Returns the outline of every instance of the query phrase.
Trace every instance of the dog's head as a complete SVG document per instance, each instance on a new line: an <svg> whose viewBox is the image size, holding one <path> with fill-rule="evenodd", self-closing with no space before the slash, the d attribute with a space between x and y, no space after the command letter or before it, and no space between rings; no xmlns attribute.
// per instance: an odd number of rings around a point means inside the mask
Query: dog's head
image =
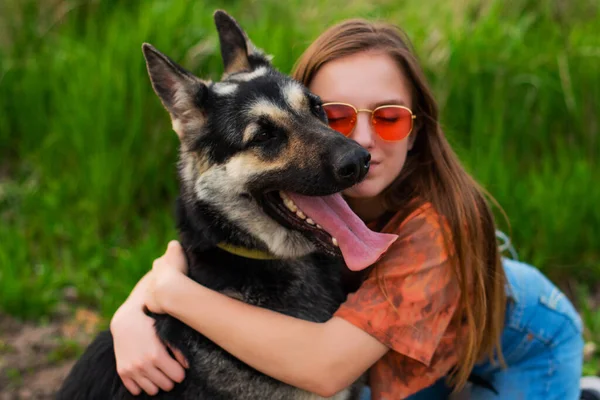
<svg viewBox="0 0 600 400"><path fill-rule="evenodd" d="M295 80L275 70L266 56L254 47L236 21L224 12L218 10L214 16L219 36L225 71L222 81L215 83L199 79L148 44L142 45L153 87L171 116L173 127L180 139L180 172L183 200L189 204L200 203L209 205L246 237L246 243L267 249L274 255L285 258L302 256L318 248L332 254L339 254L336 241L313 220L298 210L292 198L304 199L308 196L328 196L360 182L368 172L370 156L360 145L329 128L320 99Z"/></svg>

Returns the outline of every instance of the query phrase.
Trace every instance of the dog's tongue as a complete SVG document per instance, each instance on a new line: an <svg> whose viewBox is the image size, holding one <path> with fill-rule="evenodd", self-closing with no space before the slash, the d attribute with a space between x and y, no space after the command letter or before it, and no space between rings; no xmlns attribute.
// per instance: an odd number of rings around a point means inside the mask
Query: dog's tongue
<svg viewBox="0 0 600 400"><path fill-rule="evenodd" d="M306 215L312 219L337 240L347 266L351 271L359 271L375 263L380 257L398 237L398 235L377 233L369 229L363 222L349 207L340 194L320 197L312 197L291 193L287 193L292 200Z"/></svg>

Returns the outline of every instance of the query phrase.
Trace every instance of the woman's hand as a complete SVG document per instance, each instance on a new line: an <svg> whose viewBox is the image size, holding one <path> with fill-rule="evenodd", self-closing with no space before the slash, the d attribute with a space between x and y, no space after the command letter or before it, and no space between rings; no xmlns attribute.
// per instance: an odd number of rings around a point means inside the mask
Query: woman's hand
<svg viewBox="0 0 600 400"><path fill-rule="evenodd" d="M165 313L164 304L170 293L178 288L178 284L182 279L187 279L187 262L181 245L176 241L171 241L164 255L154 261L151 272L148 275L148 295L145 301L146 307L152 312L159 314Z"/></svg>
<svg viewBox="0 0 600 400"><path fill-rule="evenodd" d="M142 390L150 395L158 394L159 388L165 391L171 390L176 382L181 382L185 376L184 365L187 369L188 364L181 352L175 348L169 347L175 356L176 360L170 356L164 343L158 338L154 326L154 319L146 315L143 310L144 305L153 304L157 286L156 282L169 276L171 268L166 266L172 264L179 269L179 276L187 268L181 248L177 242L172 242L164 255L155 261L153 270L140 280L125 303L119 308L111 320L110 329L113 336L115 353L118 373L127 389L134 395L140 394ZM154 312L161 312L160 307L154 307ZM180 263L183 258L183 267ZM179 258L179 251L182 258Z"/></svg>

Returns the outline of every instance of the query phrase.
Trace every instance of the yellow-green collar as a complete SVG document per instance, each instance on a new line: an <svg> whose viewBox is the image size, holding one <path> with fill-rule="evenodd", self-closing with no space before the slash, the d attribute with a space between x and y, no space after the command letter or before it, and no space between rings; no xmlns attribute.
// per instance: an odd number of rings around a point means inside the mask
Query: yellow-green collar
<svg viewBox="0 0 600 400"><path fill-rule="evenodd" d="M237 246L236 246L223 242L216 244L219 248L235 255L247 258L262 260L271 260L278 258L269 253L264 251Z"/></svg>

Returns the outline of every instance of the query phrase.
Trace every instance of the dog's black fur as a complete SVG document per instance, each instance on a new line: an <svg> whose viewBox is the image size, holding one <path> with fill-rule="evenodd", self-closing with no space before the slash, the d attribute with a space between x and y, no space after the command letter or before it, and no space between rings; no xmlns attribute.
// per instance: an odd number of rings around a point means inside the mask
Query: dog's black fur
<svg viewBox="0 0 600 400"><path fill-rule="evenodd" d="M315 196L336 193L360 181L367 173L369 156L358 144L329 129L319 99L295 81L273 69L267 57L255 49L235 21L220 10L215 16L225 68L224 80L217 83L201 81L149 45L143 47L153 87L171 116L174 128L181 140L180 169L181 190L177 208L180 239L188 260L190 277L205 286L251 304L310 321L325 322L346 298L340 280L344 262L327 233L294 217L286 208L279 197L279 190ZM282 383L251 368L226 352L199 333L169 315L153 315L159 337L165 342L181 350L190 364L185 380L171 391L150 397L143 394L138 398L176 399L316 399L320 397ZM56 398L64 400L98 400L135 398L125 388L117 373L111 333L106 330L97 337L72 369ZM273 254L277 259L260 260L237 256L216 246L223 242ZM333 397L337 399L356 399L359 388L357 384Z"/></svg>

